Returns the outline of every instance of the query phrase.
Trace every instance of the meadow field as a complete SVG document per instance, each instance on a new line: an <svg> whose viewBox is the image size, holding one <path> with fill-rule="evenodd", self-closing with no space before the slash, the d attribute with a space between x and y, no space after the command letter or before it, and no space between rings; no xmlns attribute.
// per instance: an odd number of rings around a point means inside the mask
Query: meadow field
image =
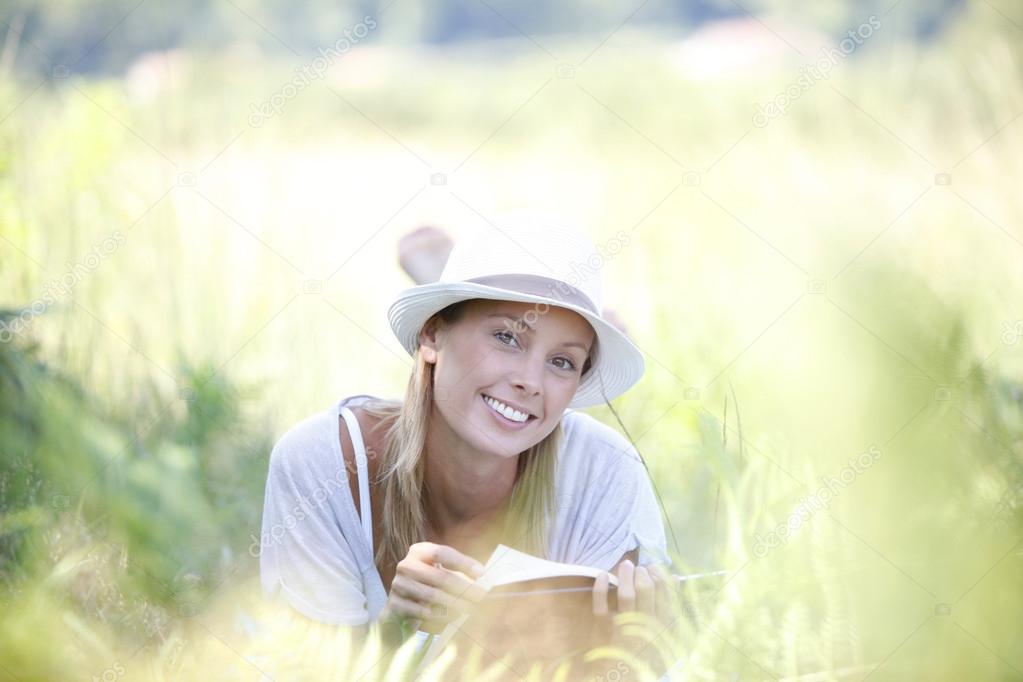
<svg viewBox="0 0 1023 682"><path fill-rule="evenodd" d="M628 434L646 460L673 532L669 546L678 572L729 571L728 578L696 589L686 617L649 634L673 680L950 680L1023 678L1023 64L1020 19L973 2L958 22L929 42L911 43L890 34L899 10L877 17L865 44L815 76L805 66L826 58L828 46L796 44L733 64L709 61L697 70L675 36L626 26L609 38L570 36L478 42L447 48L358 45L296 88L306 57L272 58L241 46L214 53L178 50L151 55L120 76L85 77L57 69L44 79L4 78L0 89L0 679L402 679L402 657L383 665L378 641L356 651L329 634L304 632L259 599L258 540L269 449L290 425L348 394L402 395L412 364L387 326L386 306L410 281L397 263L397 239L420 224L440 225L456 238L503 211L529 206L560 212L586 227L599 247L607 300L647 359L645 378L612 405L585 410ZM657 679L633 649L594 651L610 679ZM441 657L427 677L486 679L469 658Z"/></svg>

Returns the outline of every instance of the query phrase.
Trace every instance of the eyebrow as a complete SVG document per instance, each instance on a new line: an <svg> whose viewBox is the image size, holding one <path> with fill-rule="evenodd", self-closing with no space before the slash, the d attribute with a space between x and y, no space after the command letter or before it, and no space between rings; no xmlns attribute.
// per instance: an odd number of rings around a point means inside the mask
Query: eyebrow
<svg viewBox="0 0 1023 682"><path fill-rule="evenodd" d="M535 328L533 327L521 317L517 317L508 313L493 313L487 316L488 319L495 318L500 318L507 319L515 323L519 323L527 328L531 332L535 333ZM579 342L571 341L561 344L564 347L568 347L572 346L580 348L585 352L589 352L584 344Z"/></svg>

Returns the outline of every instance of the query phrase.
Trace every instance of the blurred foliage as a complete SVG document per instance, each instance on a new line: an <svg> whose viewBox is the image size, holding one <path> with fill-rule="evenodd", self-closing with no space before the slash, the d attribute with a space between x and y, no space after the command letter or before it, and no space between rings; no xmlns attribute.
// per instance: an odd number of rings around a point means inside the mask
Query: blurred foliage
<svg viewBox="0 0 1023 682"><path fill-rule="evenodd" d="M266 469L267 435L247 429L238 412L239 392L222 377L213 377L208 369L184 367L182 396L159 396L165 411L155 416L138 414L126 405L115 415L97 407L86 389L39 358L38 349L19 342L0 343L0 598L7 605L0 619L5 667L25 679L64 679L84 663L73 650L65 660L53 659L48 642L31 637L26 616L39 617L42 629L50 618L64 619L60 631L75 623L75 643L90 633L95 645L105 632L110 644L139 646L166 638L171 621L196 611L210 593L245 564L253 529L259 522L259 506Z"/></svg>
<svg viewBox="0 0 1023 682"><path fill-rule="evenodd" d="M106 0L102 3L11 0L0 9L0 28L19 55L17 62L21 71L47 75L58 64L78 73L121 72L142 53L178 47L213 51L233 43L249 43L267 51L313 55L318 47L331 45L366 16L377 18L380 28L371 39L391 44L412 42L447 43L469 40L576 33L605 34L628 17L633 26L674 30L679 34L709 20L767 14L779 23L782 37L785 25L812 27L840 37L872 14L883 16L897 4L902 15L913 18L898 29L908 38L933 36L960 14L967 0L872 0L865 2L830 0L809 4L786 0L751 0L742 4L727 0L691 0L685 3L652 0L630 8L613 2L511 3L462 2L455 0L360 0L340 3L323 0L217 2L213 0L189 0L169 5L131 0ZM111 26L119 29L110 40Z"/></svg>

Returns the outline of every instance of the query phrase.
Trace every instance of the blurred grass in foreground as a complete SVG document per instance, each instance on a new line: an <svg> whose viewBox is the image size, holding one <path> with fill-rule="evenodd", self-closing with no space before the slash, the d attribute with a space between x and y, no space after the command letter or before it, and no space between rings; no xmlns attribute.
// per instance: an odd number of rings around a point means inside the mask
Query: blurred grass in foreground
<svg viewBox="0 0 1023 682"><path fill-rule="evenodd" d="M611 44L571 80L546 82L552 64L530 56L502 63L396 53L376 64L377 78L334 88L415 153L410 153L324 86L304 93L258 130L247 126L248 105L277 90L292 68L271 63L261 70L230 54L198 60L186 79L153 99L129 98L118 81L77 81L33 94L8 82L0 85L0 110L16 110L0 127L0 307L18 310L116 229L125 242L14 341L0 345L0 578L0 670L15 679L218 677L264 671L277 679L316 678L317 656L330 657L343 678L374 660L372 648L357 656L297 629L281 640L284 623L258 603L251 535L258 534L266 460L272 442L289 424L347 393L399 393L409 369L381 314L391 293L407 284L395 266L394 241L410 225L435 220L457 234L476 215L522 204L557 206L592 226L597 243L631 227L632 244L610 262L608 304L621 313L648 358L648 375L615 406L650 465L681 547L678 570L732 569L736 575L661 636L680 679L759 679L824 673L818 679L1015 679L1023 668L1023 516L1021 279L1020 126L999 127L1023 109L1019 42L989 30L975 13L936 45L850 61L764 129L752 129L748 116L793 79L796 65L769 66L709 84L680 79L647 42ZM397 80L418 59L431 59L430 80ZM623 652L605 652L610 670L644 671ZM444 189L424 187L431 171L417 154L449 175ZM686 186L671 156L684 158L700 182ZM868 453L871 462L843 480L850 461ZM605 407L590 412L615 425ZM386 677L379 665L365 679Z"/></svg>

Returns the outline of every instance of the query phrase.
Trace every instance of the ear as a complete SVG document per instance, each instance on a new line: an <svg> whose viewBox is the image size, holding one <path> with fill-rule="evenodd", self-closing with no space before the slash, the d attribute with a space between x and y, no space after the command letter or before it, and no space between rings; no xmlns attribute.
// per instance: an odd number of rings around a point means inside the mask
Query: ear
<svg viewBox="0 0 1023 682"><path fill-rule="evenodd" d="M419 334L418 340L420 345L419 352L425 361L431 364L435 364L437 360L437 353L438 349L437 334L438 327L436 318L431 318L424 325Z"/></svg>

